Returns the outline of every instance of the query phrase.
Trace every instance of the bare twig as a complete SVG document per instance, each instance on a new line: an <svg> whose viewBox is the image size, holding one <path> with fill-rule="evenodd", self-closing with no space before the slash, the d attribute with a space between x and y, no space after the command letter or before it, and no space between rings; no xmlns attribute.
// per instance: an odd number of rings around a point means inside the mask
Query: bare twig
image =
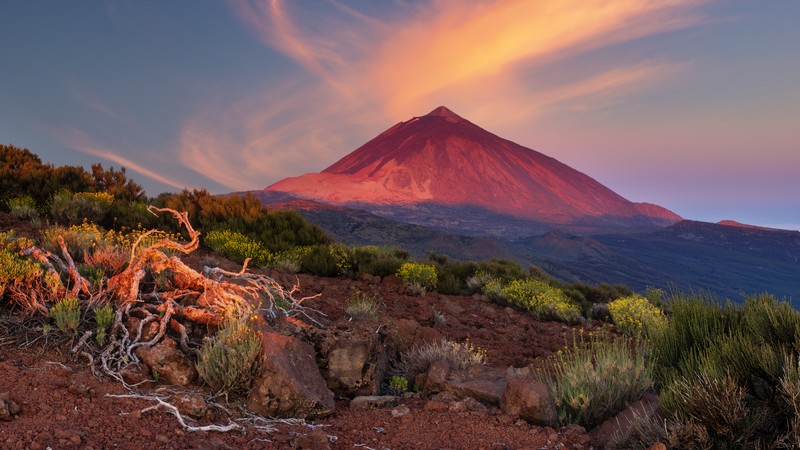
<svg viewBox="0 0 800 450"><path fill-rule="evenodd" d="M189 432L206 431L212 431L225 432L244 429L241 425L234 423L230 423L224 426L218 425L195 426L191 426L187 424L184 418L180 413L179 409L174 405L165 401L159 397L134 394L105 394L106 397L121 398L134 398L152 401L156 401L156 405L151 406L140 411L145 412L157 409L160 407L167 409L178 421L183 428Z"/></svg>

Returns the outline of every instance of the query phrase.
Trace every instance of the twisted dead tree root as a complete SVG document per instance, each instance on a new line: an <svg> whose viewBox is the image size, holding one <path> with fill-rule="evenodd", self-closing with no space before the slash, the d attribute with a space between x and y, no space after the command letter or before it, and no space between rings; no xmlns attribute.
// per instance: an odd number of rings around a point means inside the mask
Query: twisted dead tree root
<svg viewBox="0 0 800 450"><path fill-rule="evenodd" d="M72 293L88 295L91 302L111 301L118 306L109 335L110 341L99 354L91 345L92 332L86 332L72 349L70 353L84 356L95 375L102 373L118 381L130 394L112 397L139 398L157 403L141 412L162 408L174 415L183 428L189 431L225 431L244 430L243 426L233 422L226 425L191 426L176 407L160 396L142 394L135 389L142 383L131 384L125 381L124 371L141 365L135 350L142 348L152 348L168 334L176 335L182 352L196 359L198 353L197 344L192 345L186 322L213 328L219 326L228 314L245 314L260 313L270 322L282 317L292 317L304 319L318 326L323 326L315 317L324 317L324 313L303 305L305 301L319 296L300 297L299 281L287 290L270 277L247 272L247 259L238 273L205 266L202 274L189 267L176 256L168 256L165 251L189 254L199 247L199 234L189 223L187 214L170 209L150 206L147 210L154 214L170 213L186 231L190 239L187 243L178 243L166 237L145 247L140 247L145 238L157 232L153 230L143 234L132 245L129 262L125 270L109 279L100 294L88 292L88 283L81 278L65 246L61 246L64 259L38 249L29 249L29 256L46 263L57 274L56 266L69 274L73 282ZM277 421L242 412L239 419L258 431L269 432L274 431L273 423L305 424L303 421ZM158 286L147 292L141 288L148 275L155 277L167 273L171 279L170 290L157 290ZM158 331L145 341L145 329L154 322L158 322ZM139 321L135 327L130 325L133 318Z"/></svg>

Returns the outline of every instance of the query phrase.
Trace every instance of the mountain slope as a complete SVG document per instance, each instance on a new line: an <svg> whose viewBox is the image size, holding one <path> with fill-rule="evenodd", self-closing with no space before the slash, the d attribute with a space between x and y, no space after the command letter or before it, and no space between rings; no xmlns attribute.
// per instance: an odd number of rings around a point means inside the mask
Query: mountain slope
<svg viewBox="0 0 800 450"><path fill-rule="evenodd" d="M403 209L422 204L474 207L482 208L489 212L534 222L557 225L611 225L625 227L656 227L665 226L680 220L679 216L659 206L630 202L588 176L552 158L499 137L460 117L445 107L438 107L429 114L395 125L321 172L282 180L264 189L271 193L335 204L356 206L372 212L389 207Z"/></svg>

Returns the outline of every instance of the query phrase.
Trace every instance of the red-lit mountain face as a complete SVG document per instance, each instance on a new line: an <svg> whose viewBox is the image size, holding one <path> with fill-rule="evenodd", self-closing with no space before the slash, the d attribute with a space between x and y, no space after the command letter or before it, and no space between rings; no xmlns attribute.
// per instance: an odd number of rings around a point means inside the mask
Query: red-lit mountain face
<svg viewBox="0 0 800 450"><path fill-rule="evenodd" d="M323 171L282 180L264 189L269 193L339 205L371 206L385 211L387 207L412 207L426 205L425 211L431 211L430 205L479 207L493 213L541 223L564 225L606 223L618 226L666 226L681 219L678 215L657 205L630 202L588 176L550 157L497 136L464 119L442 106L425 115L395 125Z"/></svg>

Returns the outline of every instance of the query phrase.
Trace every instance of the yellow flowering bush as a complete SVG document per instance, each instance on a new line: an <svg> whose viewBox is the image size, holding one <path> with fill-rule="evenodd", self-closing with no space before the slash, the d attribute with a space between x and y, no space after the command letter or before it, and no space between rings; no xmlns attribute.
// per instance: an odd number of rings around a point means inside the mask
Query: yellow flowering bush
<svg viewBox="0 0 800 450"><path fill-rule="evenodd" d="M502 288L502 292L506 300L513 305L529 311L539 319L548 320L557 320L569 323L575 323L581 320L580 308L575 304L559 289L539 280L529 279L514 279Z"/></svg>
<svg viewBox="0 0 800 450"><path fill-rule="evenodd" d="M229 230L216 230L208 233L205 238L204 243L214 251L237 262L242 263L247 258L251 258L251 263L257 266L266 266L272 261L273 255L267 250L263 244L240 233Z"/></svg>
<svg viewBox="0 0 800 450"><path fill-rule="evenodd" d="M427 264L408 262L401 265L397 272L397 276L410 287L422 294L427 289L435 289L437 282L438 274L435 266Z"/></svg>
<svg viewBox="0 0 800 450"><path fill-rule="evenodd" d="M654 305L646 298L637 294L620 298L609 303L609 312L615 324L620 332L628 336L638 336L650 333L663 327L667 321L666 317L661 309Z"/></svg>

